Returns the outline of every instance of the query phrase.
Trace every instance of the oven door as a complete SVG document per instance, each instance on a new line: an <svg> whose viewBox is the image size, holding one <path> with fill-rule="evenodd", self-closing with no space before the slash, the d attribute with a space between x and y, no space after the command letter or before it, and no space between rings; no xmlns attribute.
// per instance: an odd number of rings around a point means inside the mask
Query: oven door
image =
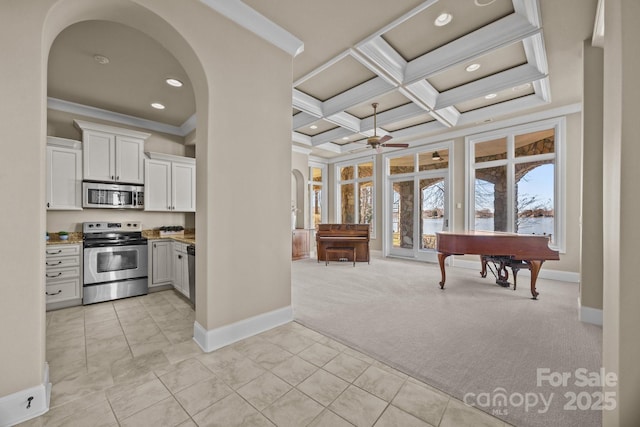
<svg viewBox="0 0 640 427"><path fill-rule="evenodd" d="M84 248L84 285L138 278L147 277L148 272L147 265L147 245L139 245L113 246Z"/></svg>

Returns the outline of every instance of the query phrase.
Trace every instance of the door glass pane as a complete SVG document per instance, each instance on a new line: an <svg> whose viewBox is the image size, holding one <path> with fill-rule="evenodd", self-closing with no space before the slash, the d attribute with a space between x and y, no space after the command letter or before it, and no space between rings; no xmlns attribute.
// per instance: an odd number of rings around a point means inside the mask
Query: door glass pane
<svg viewBox="0 0 640 427"><path fill-rule="evenodd" d="M373 182L364 182L359 184L359 223L364 224L371 224L373 217Z"/></svg>
<svg viewBox="0 0 640 427"><path fill-rule="evenodd" d="M322 185L312 185L311 203L310 210L311 208L312 224L314 227L322 222L322 208L321 204L322 200Z"/></svg>
<svg viewBox="0 0 640 427"><path fill-rule="evenodd" d="M494 140L478 143L474 145L475 155L475 162L477 163L497 160L506 159L507 157L507 137Z"/></svg>
<svg viewBox="0 0 640 427"><path fill-rule="evenodd" d="M393 175L399 174L410 173L414 172L415 168L415 155L407 155L409 156L398 157L390 159L390 174Z"/></svg>
<svg viewBox="0 0 640 427"><path fill-rule="evenodd" d="M435 232L444 230L444 216L445 212L444 195L445 197L444 178L440 178L420 179L420 185L421 207L422 217L420 222L421 230L421 236L420 249L435 249Z"/></svg>
<svg viewBox="0 0 640 427"><path fill-rule="evenodd" d="M425 171L439 169L446 169L448 166L448 149L441 149L441 150L430 152L419 153L418 158L418 167L419 171Z"/></svg>
<svg viewBox="0 0 640 427"><path fill-rule="evenodd" d="M555 166L552 160L541 162L534 162L515 165L515 177L516 183L515 198L517 202L515 232L522 234L550 235L551 242L554 242L554 186Z"/></svg>
<svg viewBox="0 0 640 427"><path fill-rule="evenodd" d="M319 168L312 167L311 169L312 181L315 182L322 182L322 170L323 169Z"/></svg>
<svg viewBox="0 0 640 427"><path fill-rule="evenodd" d="M371 177L373 176L373 162L366 162L368 163L364 163L358 164L358 178L362 178Z"/></svg>
<svg viewBox="0 0 640 427"><path fill-rule="evenodd" d="M342 184L341 187L341 223L354 223L356 218L355 217L355 203L354 184Z"/></svg>
<svg viewBox="0 0 640 427"><path fill-rule="evenodd" d="M540 154L553 153L555 152L555 146L554 129L547 129L549 130L540 131L522 135L515 136L515 157L522 157Z"/></svg>
<svg viewBox="0 0 640 427"><path fill-rule="evenodd" d="M413 249L414 245L413 241L414 219L414 181L393 182L393 189L392 226L393 240L393 247L400 248Z"/></svg>
<svg viewBox="0 0 640 427"><path fill-rule="evenodd" d="M490 231L508 231L507 220L507 191L506 166L498 166L500 167L477 169L475 172L476 176L475 183L475 230Z"/></svg>
<svg viewBox="0 0 640 427"><path fill-rule="evenodd" d="M354 179L354 167L352 166L349 166L345 167L341 167L340 170L340 180L347 180Z"/></svg>

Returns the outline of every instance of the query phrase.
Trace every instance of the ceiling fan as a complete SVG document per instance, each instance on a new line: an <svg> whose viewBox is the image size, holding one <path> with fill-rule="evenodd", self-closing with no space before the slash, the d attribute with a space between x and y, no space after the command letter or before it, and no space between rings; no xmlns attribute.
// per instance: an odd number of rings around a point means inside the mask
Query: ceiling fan
<svg viewBox="0 0 640 427"><path fill-rule="evenodd" d="M378 103L371 103L374 111L374 126L373 124L374 135L367 138L367 144L380 153L382 147L392 147L405 148L410 145L406 143L387 143L386 141L390 140L393 137L390 135L386 135L381 137L376 135L377 123L376 110L378 106Z"/></svg>

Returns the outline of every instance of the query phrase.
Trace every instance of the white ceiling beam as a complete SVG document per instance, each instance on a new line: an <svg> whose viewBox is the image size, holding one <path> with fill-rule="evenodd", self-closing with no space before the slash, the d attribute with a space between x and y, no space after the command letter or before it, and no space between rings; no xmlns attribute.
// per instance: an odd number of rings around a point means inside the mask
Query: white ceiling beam
<svg viewBox="0 0 640 427"><path fill-rule="evenodd" d="M325 120L347 129L352 132L360 132L361 126L361 120L358 118L348 113L344 112L341 112L327 117L326 116Z"/></svg>
<svg viewBox="0 0 640 427"><path fill-rule="evenodd" d="M425 113L423 109L412 103L410 103L391 109L385 111L377 114L377 126L380 127L400 121L409 119ZM373 116L362 119L361 128L363 133L373 129Z"/></svg>
<svg viewBox="0 0 640 427"><path fill-rule="evenodd" d="M372 79L333 97L327 100L323 104L323 108L324 116L330 116L342 111L370 100L374 98L385 94L396 88L378 76Z"/></svg>
<svg viewBox="0 0 640 427"><path fill-rule="evenodd" d="M537 27L541 27L541 17L539 4L539 0L513 0L514 11L519 14L526 18L531 24Z"/></svg>
<svg viewBox="0 0 640 427"><path fill-rule="evenodd" d="M292 121L292 126L294 130L302 128L307 126L314 122L318 121L318 118L307 113L303 111L302 112L295 114Z"/></svg>
<svg viewBox="0 0 640 427"><path fill-rule="evenodd" d="M247 5L240 0L201 0L202 3L239 25L284 51L293 57L295 57L304 51L304 43L296 37Z"/></svg>
<svg viewBox="0 0 640 427"><path fill-rule="evenodd" d="M493 50L515 43L540 32L540 28L533 25L521 15L514 13L464 36L446 45L425 54L408 63L405 74L404 85L410 84L451 67L483 55Z"/></svg>
<svg viewBox="0 0 640 427"><path fill-rule="evenodd" d="M406 92L411 94L410 100L411 99L421 105L425 108L425 110L429 111L435 107L439 93L434 87L425 80L421 80L412 84L405 86Z"/></svg>
<svg viewBox="0 0 640 427"><path fill-rule="evenodd" d="M313 97L306 94L294 88L293 87L292 94L292 103L293 107L313 116L319 118L323 116L322 107L322 102Z"/></svg>
<svg viewBox="0 0 640 427"><path fill-rule="evenodd" d="M405 70L407 63L401 55L394 49L381 37L377 37L372 39L368 42L357 47L357 50L372 63L377 67L371 71L379 75L381 72L393 80L390 82L396 85L401 84L404 78ZM358 58L355 54L354 57Z"/></svg>
<svg viewBox="0 0 640 427"><path fill-rule="evenodd" d="M456 125L460 118L460 113L454 106L450 106L445 108L436 110L431 112L431 115L443 124L448 127L452 127Z"/></svg>
<svg viewBox="0 0 640 427"><path fill-rule="evenodd" d="M309 146L311 146L311 137L305 135L298 132L293 131L292 134L292 141L297 143L302 144Z"/></svg>
<svg viewBox="0 0 640 427"><path fill-rule="evenodd" d="M348 130L344 128L339 127L328 131L315 135L311 137L311 145L316 146L326 143L340 140L345 136L349 137L353 135L353 132Z"/></svg>
<svg viewBox="0 0 640 427"><path fill-rule="evenodd" d="M350 49L348 49L328 61L292 83L294 88L315 76L326 70L340 61L351 54Z"/></svg>
<svg viewBox="0 0 640 427"><path fill-rule="evenodd" d="M497 92L523 84L528 83L545 78L545 74L540 73L538 69L528 64L526 64L462 85L441 93L438 98L436 105L436 110L448 107L462 102L479 98L488 94Z"/></svg>
<svg viewBox="0 0 640 427"><path fill-rule="evenodd" d="M334 153L342 153L341 146L335 144L330 142L327 143L321 144L320 144L314 147L320 149Z"/></svg>
<svg viewBox="0 0 640 427"><path fill-rule="evenodd" d="M462 113L459 122L460 125L473 124L478 124L482 123L488 119L492 119L503 115L516 113L519 111L545 105L547 104L545 101L535 94L526 96L474 110L464 113Z"/></svg>

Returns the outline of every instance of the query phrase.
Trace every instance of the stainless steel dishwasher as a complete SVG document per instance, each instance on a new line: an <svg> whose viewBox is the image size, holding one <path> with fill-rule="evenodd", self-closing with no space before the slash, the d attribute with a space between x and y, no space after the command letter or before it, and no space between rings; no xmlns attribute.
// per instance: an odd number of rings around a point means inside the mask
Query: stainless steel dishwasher
<svg viewBox="0 0 640 427"><path fill-rule="evenodd" d="M196 291L195 288L196 273L195 272L195 245L188 245L187 248L188 259L189 293L191 304L195 310Z"/></svg>

